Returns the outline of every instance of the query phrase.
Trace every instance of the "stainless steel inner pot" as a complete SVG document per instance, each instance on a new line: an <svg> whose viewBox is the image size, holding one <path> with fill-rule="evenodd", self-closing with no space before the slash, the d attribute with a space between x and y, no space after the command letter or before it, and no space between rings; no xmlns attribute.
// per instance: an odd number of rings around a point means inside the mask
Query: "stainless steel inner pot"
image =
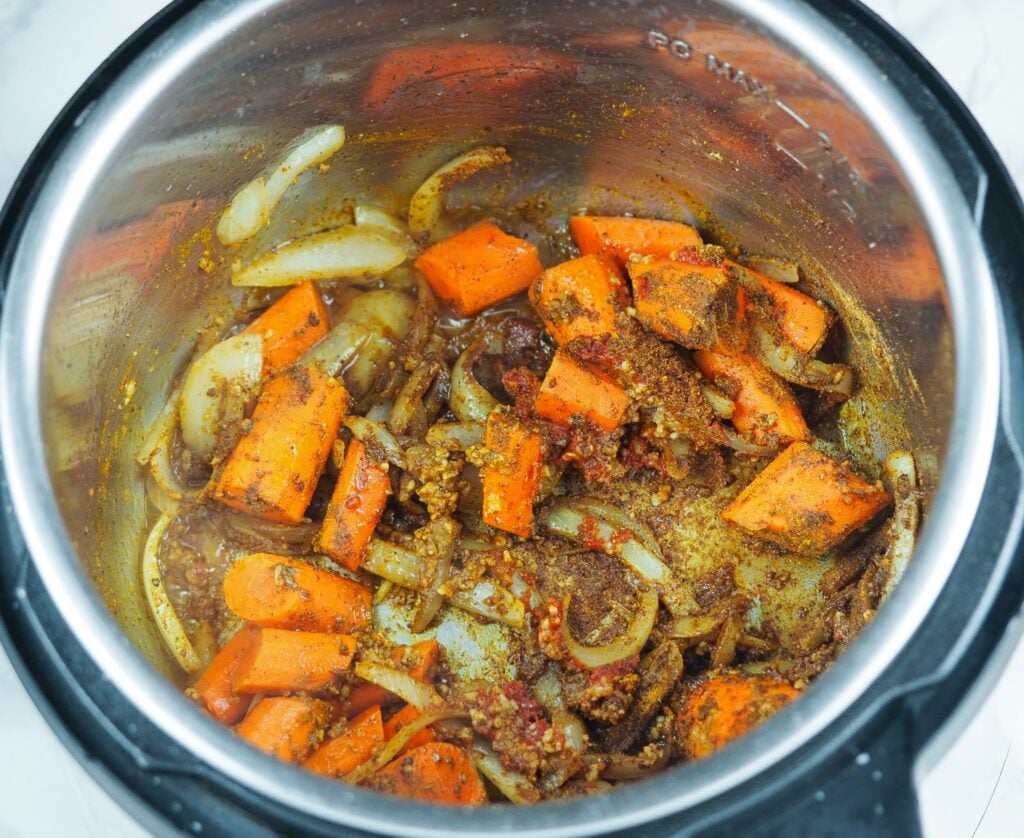
<svg viewBox="0 0 1024 838"><path fill-rule="evenodd" d="M89 653L124 694L160 727L212 767L273 800L330 821L402 835L513 830L526 834L583 834L647 822L735 789L818 736L891 664L923 619L957 559L980 497L994 438L999 381L998 321L992 281L969 207L913 110L862 52L814 10L795 0L694 0L587 3L495 2L483 7L392 0L217 0L197 6L127 67L81 119L40 184L11 267L0 351L0 430L15 514L48 592ZM479 184L491 196L557 213L578 207L696 221L721 241L799 261L814 291L841 311L850 359L861 373L861 392L846 410L844 426L865 464L896 446L912 446L922 472L929 512L915 559L889 601L838 664L794 705L725 753L608 795L518 810L438 811L316 779L252 751L182 698L147 615L137 575L144 519L144 493L133 455L207 316L231 310L235 297L222 277L199 269L200 256L217 249L204 231L226 200L296 134L324 121L346 124L350 142L329 173L285 201L258 249L337 208L337 197L372 197L398 208L422 177L459 150L481 142L503 142L516 160L513 177ZM489 43L488 67L471 57ZM473 201L472 187L455 200Z"/></svg>

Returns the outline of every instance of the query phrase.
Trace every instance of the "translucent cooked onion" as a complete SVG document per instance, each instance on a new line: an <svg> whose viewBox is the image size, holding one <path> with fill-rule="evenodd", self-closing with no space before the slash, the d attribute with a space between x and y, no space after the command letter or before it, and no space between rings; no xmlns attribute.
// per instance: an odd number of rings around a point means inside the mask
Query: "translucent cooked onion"
<svg viewBox="0 0 1024 838"><path fill-rule="evenodd" d="M485 777L511 802L522 805L539 802L541 796L539 790L523 775L505 768L500 759L485 741L478 739L473 744L471 756L478 771Z"/></svg>
<svg viewBox="0 0 1024 838"><path fill-rule="evenodd" d="M552 715L566 707L562 694L562 687L555 672L550 668L534 682L532 691L536 700Z"/></svg>
<svg viewBox="0 0 1024 838"><path fill-rule="evenodd" d="M882 563L886 571L884 594L888 596L904 572L914 550L920 515L916 464L912 453L900 450L889 453L884 462L884 470L891 486L894 499L894 511L891 519L888 546Z"/></svg>
<svg viewBox="0 0 1024 838"><path fill-rule="evenodd" d="M742 635L742 622L736 614L729 614L724 619L715 641L710 660L710 664L713 669L721 669L731 664L735 656L737 646Z"/></svg>
<svg viewBox="0 0 1024 838"><path fill-rule="evenodd" d="M714 386L705 381L701 383L701 391L704 397L710 405L716 416L723 419L730 419L735 411L735 403Z"/></svg>
<svg viewBox="0 0 1024 838"><path fill-rule="evenodd" d="M754 323L751 333L750 347L754 356L780 377L789 382L821 391L834 393L848 397L853 393L854 378L851 368L843 364L823 362L800 351L783 335L780 329L760 323Z"/></svg>
<svg viewBox="0 0 1024 838"><path fill-rule="evenodd" d="M226 421L241 419L245 404L254 394L261 378L263 363L263 339L258 335L242 333L218 342L197 360L188 371L182 389L180 409L182 439L187 447L201 457L208 459L213 455L218 439L218 432Z"/></svg>
<svg viewBox="0 0 1024 838"><path fill-rule="evenodd" d="M522 629L525 625L525 607L522 601L509 590L487 580L483 580L467 591L455 590L449 597L452 604L464 610L493 621L502 623L516 629Z"/></svg>
<svg viewBox="0 0 1024 838"><path fill-rule="evenodd" d="M671 752L669 748L664 748L657 760L652 763L645 762L640 756L616 753L612 754L589 754L584 757L585 764L604 766L600 776L606 780L633 780L646 778L659 772L668 764Z"/></svg>
<svg viewBox="0 0 1024 838"><path fill-rule="evenodd" d="M232 283L237 286L276 287L290 285L309 280L320 280L377 277L406 262L409 252L409 242L403 235L378 227L351 225L314 234L280 245L232 274Z"/></svg>
<svg viewBox="0 0 1024 838"><path fill-rule="evenodd" d="M434 619L445 601L439 589L449 578L459 533L461 528L457 522L449 518L440 518L430 522L417 534L425 543L430 559L424 560L420 585L420 601L410 626L411 631L418 634L426 630Z"/></svg>
<svg viewBox="0 0 1024 838"><path fill-rule="evenodd" d="M366 681L376 684L397 696L421 712L427 712L442 705L442 699L430 684L417 680L407 673L386 665L370 661L361 661L354 666L354 674Z"/></svg>
<svg viewBox="0 0 1024 838"><path fill-rule="evenodd" d="M199 490L191 489L183 484L176 475L173 468L170 455L171 439L165 438L150 458L150 473L158 488L170 498L172 502L191 501L198 496Z"/></svg>
<svg viewBox="0 0 1024 838"><path fill-rule="evenodd" d="M615 522L621 520L617 511L615 518L606 519L604 514L594 514L593 501L581 508L574 500L554 502L542 520L547 529L554 534L574 541L592 550L599 550L623 560L645 579L656 586L663 602L674 616L679 617L697 612L699 609L692 592L687 585L676 579L660 557L640 540L635 531L629 527L621 527ZM632 521L634 526L639 527L639 522ZM624 533L630 537L622 539Z"/></svg>
<svg viewBox="0 0 1024 838"><path fill-rule="evenodd" d="M423 399L433 383L443 369L443 364L435 360L422 362L414 369L396 397L388 422L389 428L395 433L401 435L406 434L417 415L423 408Z"/></svg>
<svg viewBox="0 0 1024 838"><path fill-rule="evenodd" d="M294 524L279 523L225 510L216 517L216 522L219 528L227 530L230 536L248 547L259 547L296 556L305 556L312 552L313 545L320 528L320 524L307 520Z"/></svg>
<svg viewBox="0 0 1024 838"><path fill-rule="evenodd" d="M354 297L343 307L337 325L302 358L303 362L314 364L330 375L343 375L346 386L354 399L358 399L370 391L408 333L416 305L415 301L402 292L387 288L368 291Z"/></svg>
<svg viewBox="0 0 1024 838"><path fill-rule="evenodd" d="M658 555L642 543L633 529L620 524L622 512L616 510L614 518L606 518L607 510L603 510L591 501L581 506L574 499L553 503L543 522L552 533L582 544L590 549L596 549L621 558L633 567L644 578L656 584L668 582L671 578L671 572ZM624 540L617 536L624 531L631 537Z"/></svg>
<svg viewBox="0 0 1024 838"><path fill-rule="evenodd" d="M491 412L499 406L499 402L478 382L472 369L484 350L486 345L480 340L474 340L458 358L452 369L451 376L451 389L449 397L449 407L459 420L465 422L483 422Z"/></svg>
<svg viewBox="0 0 1024 838"><path fill-rule="evenodd" d="M378 460L385 460L404 470L406 466L406 458L404 450L398 440L383 424L369 420L364 417L350 416L344 420L344 425L352 434L355 438L364 443L372 456Z"/></svg>
<svg viewBox="0 0 1024 838"><path fill-rule="evenodd" d="M218 239L225 245L235 245L255 235L269 220L268 198L266 184L262 177L257 177L241 188L230 201L219 220L216 231Z"/></svg>
<svg viewBox="0 0 1024 838"><path fill-rule="evenodd" d="M180 385L171 392L146 435L136 455L136 461L141 465L147 465L158 447L172 437L177 423L182 389Z"/></svg>
<svg viewBox="0 0 1024 838"><path fill-rule="evenodd" d="M378 585L373 598L373 604L378 605L386 600L396 585L391 580L387 579L383 579Z"/></svg>
<svg viewBox="0 0 1024 838"><path fill-rule="evenodd" d="M361 204L357 204L353 210L353 222L358 226L378 227L398 233L405 233L406 229L402 222L391 213L376 207Z"/></svg>
<svg viewBox="0 0 1024 838"><path fill-rule="evenodd" d="M371 539L364 554L363 569L403 587L417 591L421 579L423 559L415 553L382 539Z"/></svg>
<svg viewBox="0 0 1024 838"><path fill-rule="evenodd" d="M175 519L178 512L176 508L160 516L146 539L141 567L141 577L149 607L162 638L174 659L185 672L193 673L201 667L201 661L167 595L158 563L159 546L168 528Z"/></svg>
<svg viewBox="0 0 1024 838"><path fill-rule="evenodd" d="M468 717L468 712L457 710L446 710L423 714L399 729L387 742L382 750L372 758L342 777L344 781L351 784L356 784L365 780L394 760L417 733L429 726L442 721Z"/></svg>
<svg viewBox="0 0 1024 838"><path fill-rule="evenodd" d="M160 514L166 514L171 512L177 508L179 503L157 480L151 470L146 476L145 480L146 496Z"/></svg>
<svg viewBox="0 0 1024 838"><path fill-rule="evenodd" d="M672 637L680 639L689 640L708 637L720 626L723 620L723 615L716 613L700 615L685 615L674 620L668 634Z"/></svg>
<svg viewBox="0 0 1024 838"><path fill-rule="evenodd" d="M445 198L452 187L480 170L510 163L511 159L503 147L491 146L482 146L469 151L442 166L427 178L414 194L410 202L408 222L409 229L413 236L427 240L435 233L436 228L444 213Z"/></svg>
<svg viewBox="0 0 1024 838"><path fill-rule="evenodd" d="M522 601L507 589L483 579L468 591L457 590L445 595L452 605L479 616L517 628L525 626L525 607ZM403 587L420 591L424 560L414 552L381 539L371 539L364 556L363 569Z"/></svg>
<svg viewBox="0 0 1024 838"><path fill-rule="evenodd" d="M577 642L569 630L567 617L561 621L561 632L564 645L570 656L585 667L592 669L621 661L638 654L646 644L654 625L658 608L658 596L653 587L645 587L640 593L640 601L632 621L623 634L611 642L598 646L586 646ZM571 598L566 596L564 610L567 616Z"/></svg>
<svg viewBox="0 0 1024 838"><path fill-rule="evenodd" d="M778 447L774 445L760 445L749 440L734 429L723 425L721 427L727 446L738 453L759 457L772 457L778 454Z"/></svg>
<svg viewBox="0 0 1024 838"><path fill-rule="evenodd" d="M757 255L744 255L739 261L744 265L779 282L790 284L794 284L800 281L798 264L793 261L777 257Z"/></svg>
<svg viewBox="0 0 1024 838"><path fill-rule="evenodd" d="M651 529L617 507L595 498L587 497L581 497L572 499L573 506L577 509L592 515L614 526L631 533L646 547L660 559L663 559L663 553L659 542Z"/></svg>
<svg viewBox="0 0 1024 838"><path fill-rule="evenodd" d="M587 736L585 728L582 722L578 717L564 709L556 709L552 714L552 725L562 732L567 748L576 753L581 753L585 750L587 743Z"/></svg>
<svg viewBox="0 0 1024 838"><path fill-rule="evenodd" d="M485 427L484 422L440 422L435 424L427 431L425 439L428 444L448 450L466 451L470 447L482 444L484 439Z"/></svg>
<svg viewBox="0 0 1024 838"><path fill-rule="evenodd" d="M257 177L241 189L229 203L222 215L216 230L218 238L225 245L237 244L253 236L266 224L283 195L303 172L324 162L344 146L346 133L342 126L330 125L309 130L296 141L298 145L292 150L265 181L262 177Z"/></svg>

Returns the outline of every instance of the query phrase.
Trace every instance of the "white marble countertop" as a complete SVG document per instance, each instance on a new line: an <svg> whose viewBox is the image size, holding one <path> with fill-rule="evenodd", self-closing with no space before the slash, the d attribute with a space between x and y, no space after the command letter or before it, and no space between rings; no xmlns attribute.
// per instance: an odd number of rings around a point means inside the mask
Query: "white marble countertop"
<svg viewBox="0 0 1024 838"><path fill-rule="evenodd" d="M61 106L104 57L164 3L153 0L0 0L0 200L6 194L26 156ZM1024 75L1024 53L1018 40L1024 28L1024 0L866 0L868 4L920 49L969 105L1004 158L1020 189L1024 190L1024 98L1019 81ZM1024 646L1019 645L992 693L939 761L924 769L918 783L925 829L929 838L1001 838L1024 834L1024 714L1019 697L1024 693ZM133 836L145 834L69 755L43 721L0 650L0 819L0 836Z"/></svg>

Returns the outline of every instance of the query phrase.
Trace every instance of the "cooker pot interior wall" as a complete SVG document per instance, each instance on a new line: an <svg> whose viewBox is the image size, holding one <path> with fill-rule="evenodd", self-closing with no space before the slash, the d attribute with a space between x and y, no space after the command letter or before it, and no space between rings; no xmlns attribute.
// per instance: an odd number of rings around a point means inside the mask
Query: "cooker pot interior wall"
<svg viewBox="0 0 1024 838"><path fill-rule="evenodd" d="M827 68L812 67L777 37L732 12L727 2L562 4L499 2L454 21L447 6L385 0L371 4L281 1L237 6L160 92L159 107L151 107L119 134L75 221L51 307L43 360L42 417L54 492L77 550L109 609L152 663L172 674L136 578L147 513L135 452L209 317L232 311L241 295L224 287L232 259L247 259L280 241L339 221L346 200L369 200L398 211L422 179L437 166L475 143L504 144L515 162L506 172L481 175L452 194L452 205L516 206L532 217L560 219L576 208L696 221L717 242L797 261L812 291L839 310L846 330L836 345L859 370L859 394L843 408L837 426L872 475L888 449L909 446L916 452L926 489L933 487L952 408L952 340L941 272L921 212L871 123L828 80ZM237 252L226 252L209 232L226 200L309 125L344 123L350 139L327 172L310 176L282 202L269 228Z"/></svg>

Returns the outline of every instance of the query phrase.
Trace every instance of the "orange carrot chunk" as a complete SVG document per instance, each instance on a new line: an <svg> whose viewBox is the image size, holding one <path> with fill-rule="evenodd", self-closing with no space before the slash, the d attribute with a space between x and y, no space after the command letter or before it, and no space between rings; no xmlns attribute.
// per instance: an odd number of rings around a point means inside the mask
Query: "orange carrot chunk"
<svg viewBox="0 0 1024 838"><path fill-rule="evenodd" d="M437 295L463 317L473 315L494 304L526 289L543 270L535 247L527 241L508 235L491 222L481 222L426 249L415 261L416 268L422 272Z"/></svg>
<svg viewBox="0 0 1024 838"><path fill-rule="evenodd" d="M191 691L215 719L225 725L235 724L243 717L251 702L251 696L238 694L234 688L234 681L239 666L245 659L258 636L259 629L251 624L241 627L216 655L192 687Z"/></svg>
<svg viewBox="0 0 1024 838"><path fill-rule="evenodd" d="M612 257L621 268L632 255L667 257L684 248L702 245L702 240L697 230L689 225L677 222L626 217L577 216L570 218L569 225L571 234L582 254L599 254Z"/></svg>
<svg viewBox="0 0 1024 838"><path fill-rule="evenodd" d="M628 406L628 398L624 390L614 379L602 372L580 364L560 349L555 354L539 390L535 403L535 410L538 415L562 425L571 425L575 417L582 417L606 431L612 431L621 424Z"/></svg>
<svg viewBox="0 0 1024 838"><path fill-rule="evenodd" d="M695 363L704 375L734 401L735 407L731 420L736 429L750 437L756 444L765 445L780 440L784 442L810 439L810 433L799 407L790 389L783 382L747 353L728 353L699 350L693 354Z"/></svg>
<svg viewBox="0 0 1024 838"><path fill-rule="evenodd" d="M699 685L689 696L677 715L676 722L684 754L690 759L702 758L745 734L771 716L800 693L786 682L771 677L747 675L729 672L713 677Z"/></svg>
<svg viewBox="0 0 1024 838"><path fill-rule="evenodd" d="M327 334L329 327L328 310L313 282L306 282L295 286L277 300L265 311L247 326L245 333L260 335L263 339L263 374L292 363L297 360L311 347Z"/></svg>
<svg viewBox="0 0 1024 838"><path fill-rule="evenodd" d="M397 667L414 678L425 683L432 681L440 662L440 645L435 639L429 639L407 646L399 646L392 651L391 658ZM350 718L362 712L367 708L374 705L386 706L397 702L398 698L378 684L361 684L351 690L345 712Z"/></svg>
<svg viewBox="0 0 1024 838"><path fill-rule="evenodd" d="M834 316L827 308L816 300L784 283L779 282L747 267L741 268L756 280L771 301L777 323L782 332L796 348L803 352L811 354L818 350L824 341Z"/></svg>
<svg viewBox="0 0 1024 838"><path fill-rule="evenodd" d="M374 532L384 510L390 488L388 473L367 453L364 443L354 439L348 444L340 474L328 506L319 540L321 550L344 567L354 572L361 564L366 546Z"/></svg>
<svg viewBox="0 0 1024 838"><path fill-rule="evenodd" d="M267 381L251 418L251 429L238 441L214 487L213 497L223 504L269 520L296 524L303 516L322 473L348 404L348 393L339 381L313 368L289 366Z"/></svg>
<svg viewBox="0 0 1024 838"><path fill-rule="evenodd" d="M258 749L289 762L300 762L318 745L330 720L330 705L326 702L304 696L267 697L257 703L242 722L235 727L235 732Z"/></svg>
<svg viewBox="0 0 1024 838"><path fill-rule="evenodd" d="M326 741L311 754L303 763L304 768L329 777L342 777L372 757L384 744L386 740L380 707L374 706L366 710L356 718L351 720L346 728L338 735Z"/></svg>
<svg viewBox="0 0 1024 838"><path fill-rule="evenodd" d="M624 309L628 299L624 278L616 265L607 258L595 255L586 255L548 269L535 281L530 290L530 300L550 333L558 344L565 344L577 337L597 337L615 332L617 316Z"/></svg>
<svg viewBox="0 0 1024 838"><path fill-rule="evenodd" d="M870 484L853 471L847 463L835 461L802 441L792 444L765 468L724 510L723 517L758 537L800 554L820 556L839 544L844 538L868 522L891 502L890 496L881 486Z"/></svg>
<svg viewBox="0 0 1024 838"><path fill-rule="evenodd" d="M673 260L644 258L630 261L628 269L632 281L637 318L646 328L689 349L711 349L721 346L741 347L746 341L737 326L740 320L738 289L726 268L720 265L689 264Z"/></svg>
<svg viewBox="0 0 1024 838"><path fill-rule="evenodd" d="M498 413L490 413L486 424L485 441L489 459L481 471L483 490L483 521L490 526L524 537L531 535L533 520L533 503L539 489L542 460L542 440L539 435L528 431L517 421Z"/></svg>
<svg viewBox="0 0 1024 838"><path fill-rule="evenodd" d="M318 692L335 683L339 677L349 669L355 652L356 640L349 635L262 628L244 661L238 667L234 683L235 690L243 694L299 691Z"/></svg>
<svg viewBox="0 0 1024 838"><path fill-rule="evenodd" d="M383 724L383 731L385 739L389 740L404 727L418 719L422 714L413 705L406 705ZM414 734L399 752L400 755L420 746L436 741L436 736L432 729L428 726Z"/></svg>
<svg viewBox="0 0 1024 838"><path fill-rule="evenodd" d="M453 805L479 805L487 801L486 789L475 768L463 749L448 743L434 742L414 749L390 763L378 772L372 780L373 787L381 791L424 802Z"/></svg>
<svg viewBox="0 0 1024 838"><path fill-rule="evenodd" d="M369 624L372 612L372 593L367 587L297 559L257 552L237 560L226 573L223 585L226 605L242 619L267 628L296 629L318 632L354 632Z"/></svg>

